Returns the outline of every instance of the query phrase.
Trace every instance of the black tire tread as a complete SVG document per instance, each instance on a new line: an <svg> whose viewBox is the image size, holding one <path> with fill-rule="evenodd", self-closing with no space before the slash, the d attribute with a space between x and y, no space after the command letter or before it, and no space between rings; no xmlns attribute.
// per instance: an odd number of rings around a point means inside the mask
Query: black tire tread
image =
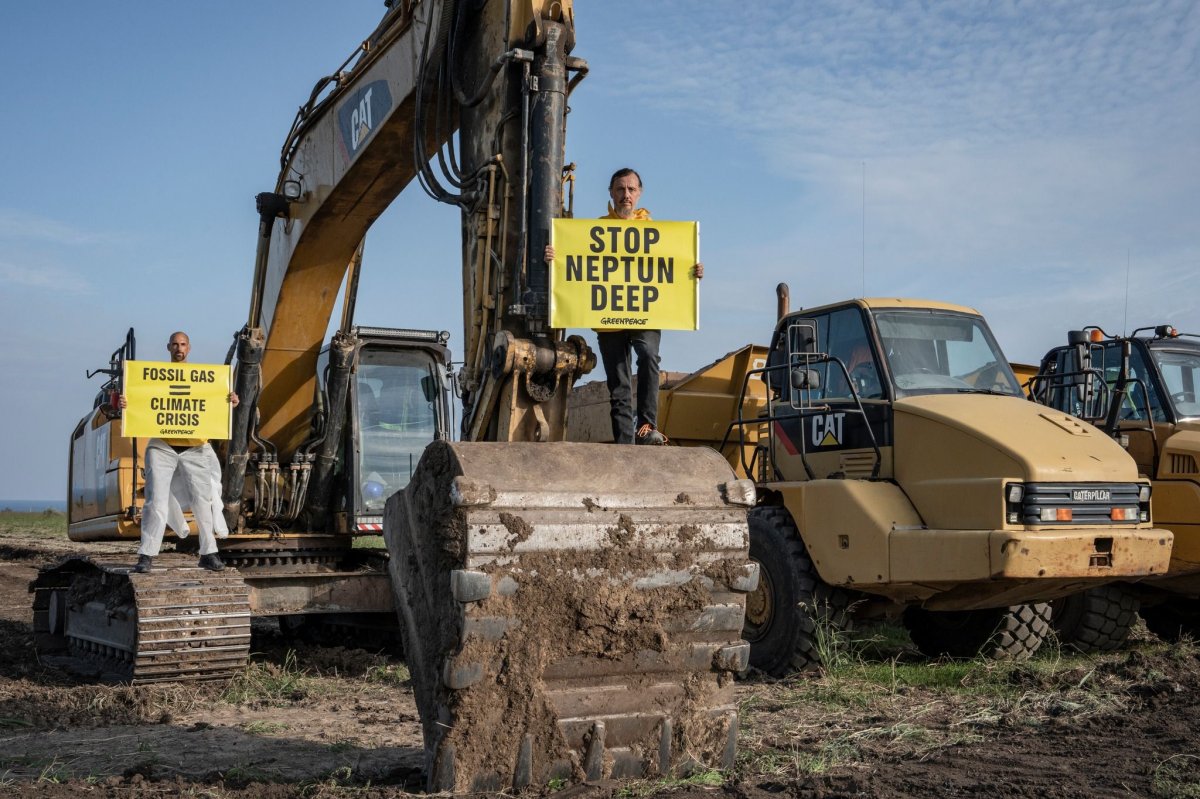
<svg viewBox="0 0 1200 799"><path fill-rule="evenodd" d="M1052 624L1060 643L1081 652L1090 653L1114 650L1124 644L1137 620L1140 603L1137 597L1125 587L1117 584L1108 584L1055 600L1052 604Z"/></svg>
<svg viewBox="0 0 1200 799"><path fill-rule="evenodd" d="M1031 603L1006 607L960 611L931 611L916 606L905 609L904 622L914 643L922 653L930 657L972 658L977 656L997 660L1023 660L1029 658L1042 644L1051 630L1051 608L1049 603Z"/></svg>
<svg viewBox="0 0 1200 799"><path fill-rule="evenodd" d="M774 506L760 506L750 512L751 557L757 559L762 570L787 569L795 586L794 594L787 603L775 602L777 611L786 606L794 611L789 618L779 616L771 622L767 635L772 641L751 642L751 665L773 676L783 676L791 672L815 671L821 667L821 661L818 625L824 625L833 630L842 630L848 626L848 609L851 603L852 592L827 584L821 579L793 520L786 508ZM773 579L772 584L782 587L787 584L782 579Z"/></svg>

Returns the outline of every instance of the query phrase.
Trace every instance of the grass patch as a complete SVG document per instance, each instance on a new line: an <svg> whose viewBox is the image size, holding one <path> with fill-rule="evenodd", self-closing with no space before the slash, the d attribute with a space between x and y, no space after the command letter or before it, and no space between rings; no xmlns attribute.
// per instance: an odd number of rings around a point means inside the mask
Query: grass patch
<svg viewBox="0 0 1200 799"><path fill-rule="evenodd" d="M411 683L411 674L407 666L402 663L388 663L371 667L365 672L364 678L367 682L395 686L403 686Z"/></svg>
<svg viewBox="0 0 1200 799"><path fill-rule="evenodd" d="M49 509L39 512L17 512L6 508L0 510L0 535L43 538L56 537L65 537L67 529L67 514Z"/></svg>
<svg viewBox="0 0 1200 799"><path fill-rule="evenodd" d="M1154 795L1162 799L1200 799L1200 756L1181 754L1170 757L1156 766L1152 775L1151 789Z"/></svg>
<svg viewBox="0 0 1200 799"><path fill-rule="evenodd" d="M222 775L226 781L243 786L250 783L270 783L277 782L282 779L280 773L264 771L250 764L238 764L225 771Z"/></svg>
<svg viewBox="0 0 1200 799"><path fill-rule="evenodd" d="M825 667L818 673L746 684L740 696L741 731L737 767L737 777L799 778L854 766L878 758L922 759L948 747L985 741L1005 729L1039 727L1087 717L1110 717L1129 712L1146 690L1169 691L1177 677L1166 664L1179 664L1180 670L1195 671L1200 649L1190 642L1166 644L1151 639L1135 640L1122 651L1091 655L1075 653L1048 641L1031 660L1016 662L985 660L928 660L915 651L902 628L887 624L851 631L825 629L818 640ZM1155 773L1155 795L1167 799L1200 799L1200 756L1185 755L1162 762Z"/></svg>
<svg viewBox="0 0 1200 799"><path fill-rule="evenodd" d="M355 536L352 543L352 548L359 549L386 549L385 541L382 535L370 535L366 536Z"/></svg>
<svg viewBox="0 0 1200 799"><path fill-rule="evenodd" d="M639 799L656 793L660 791L686 787L719 787L725 784L726 776L721 770L709 769L690 774L686 776L665 778L657 780L636 781L620 788L616 793L616 797L624 797L628 799Z"/></svg>
<svg viewBox="0 0 1200 799"><path fill-rule="evenodd" d="M222 700L230 704L263 704L275 706L287 705L304 699L315 692L315 681L298 665L295 650L288 650L282 664L266 662L253 662L227 686L221 696Z"/></svg>
<svg viewBox="0 0 1200 799"><path fill-rule="evenodd" d="M243 729L247 734L256 735L270 735L281 732L288 729L288 725L279 722L259 721L254 721L243 725Z"/></svg>

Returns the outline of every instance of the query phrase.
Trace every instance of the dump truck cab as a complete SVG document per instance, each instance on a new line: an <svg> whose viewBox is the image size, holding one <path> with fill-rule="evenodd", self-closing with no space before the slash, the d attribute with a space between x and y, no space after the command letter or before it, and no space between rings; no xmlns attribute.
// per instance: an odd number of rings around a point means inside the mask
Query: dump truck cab
<svg viewBox="0 0 1200 799"><path fill-rule="evenodd" d="M820 620L840 625L854 613L901 611L916 644L928 654L1022 656L1034 652L1049 628L1049 600L1103 583L1161 574L1168 566L1172 535L1151 525L1149 509L1151 486L1117 442L1069 415L1029 403L981 314L970 308L932 301L882 298L853 300L781 315L766 353L766 367L745 372L737 412L723 441L709 441L759 484L759 505L751 515L751 554L763 573L759 589L748 599L745 635L752 644L752 663L773 674L810 666L819 659L815 640ZM701 382L695 374L665 393L664 407L686 407L679 393ZM685 422L694 430L705 426L681 415L659 421L667 436ZM751 387L758 378L767 383L765 404Z"/></svg>
<svg viewBox="0 0 1200 799"><path fill-rule="evenodd" d="M1138 329L1128 336L1109 335L1096 326L1068 333L1068 343L1047 352L1030 387L1031 399L1091 422L1126 448L1141 473L1152 480L1156 523L1174 533L1175 539L1169 569L1164 575L1126 587L1142 604L1142 613L1151 629L1169 638L1200 632L1200 351L1200 337L1180 334L1167 324Z"/></svg>

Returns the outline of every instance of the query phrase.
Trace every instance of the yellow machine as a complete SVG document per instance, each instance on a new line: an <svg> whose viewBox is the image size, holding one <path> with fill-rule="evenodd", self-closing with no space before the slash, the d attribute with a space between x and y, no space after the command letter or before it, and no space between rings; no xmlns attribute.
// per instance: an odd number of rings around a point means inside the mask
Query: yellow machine
<svg viewBox="0 0 1200 799"><path fill-rule="evenodd" d="M769 348L741 350L662 391L660 427L676 442L713 445L758 486L758 505L750 514L751 558L760 566L761 584L748 600L744 636L752 645L751 664L776 675L817 664L819 624L841 625L852 617L899 610L917 646L929 655L1023 657L1036 650L1049 630L1049 601L1102 583L1164 574L1170 558L1172 535L1149 522L1150 485L1118 444L1074 417L1029 403L981 316L969 308L920 300L862 299L790 313L781 285L780 317Z"/></svg>
<svg viewBox="0 0 1200 799"><path fill-rule="evenodd" d="M547 267L542 259L552 218L564 215L566 100L588 68L571 53L575 38L573 3L520 0L482 4L447 0L393 0L380 25L339 69L318 83L286 136L275 190L259 195L260 233L246 325L237 336L233 435L223 455L223 506L231 534L220 552L237 572L167 569L139 576L123 565L79 557L45 570L34 584L36 626L43 642L68 646L94 668L130 681L228 675L245 661L251 614L297 616L386 610L398 615L425 733L430 790L499 790L569 780L676 773L690 768L732 766L738 722L731 675L747 667L749 648L740 638L746 594L757 585L757 569L748 559L747 513L755 490L713 452L565 444L567 401L575 381L596 363L583 340L549 327ZM363 236L377 217L415 179L434 198L462 209L463 296L462 443L448 441L444 338L351 324ZM71 531L75 539L135 536L139 519L141 443L118 439L100 404L80 425L73 448ZM360 558L352 548L353 536L381 524L389 552ZM331 343L321 345L342 284L344 317ZM114 368L133 355L131 340L113 356ZM423 411L424 427L412 425L402 412ZM383 399L392 388L408 388L394 403Z"/></svg>
<svg viewBox="0 0 1200 799"><path fill-rule="evenodd" d="M1200 636L1200 367L1200 337L1178 333L1170 324L1138 329L1128 336L1109 335L1096 326L1068 333L1068 344L1054 349L1043 358L1037 377L1030 383L1030 396L1036 401L1091 422L1122 445L1152 483L1155 520L1176 536L1169 568L1165 574L1133 584L1120 584L1092 590L1061 600L1055 611L1055 623L1064 639L1081 649L1110 649L1124 641L1123 631L1139 610L1150 630L1171 641L1183 634Z"/></svg>

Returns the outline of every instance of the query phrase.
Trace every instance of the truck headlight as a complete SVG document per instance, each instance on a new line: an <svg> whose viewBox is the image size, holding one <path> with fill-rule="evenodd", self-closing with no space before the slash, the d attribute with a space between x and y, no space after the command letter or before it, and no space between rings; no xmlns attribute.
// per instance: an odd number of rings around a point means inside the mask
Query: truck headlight
<svg viewBox="0 0 1200 799"><path fill-rule="evenodd" d="M1005 496L1006 502L1005 515L1007 523L1012 524L1022 524L1022 503L1024 496L1024 485L1019 483L1010 483L1005 486Z"/></svg>
<svg viewBox="0 0 1200 799"><path fill-rule="evenodd" d="M1073 517L1073 513L1071 508L1058 508L1051 507L1040 509L1040 520L1044 522L1067 521L1071 521Z"/></svg>

